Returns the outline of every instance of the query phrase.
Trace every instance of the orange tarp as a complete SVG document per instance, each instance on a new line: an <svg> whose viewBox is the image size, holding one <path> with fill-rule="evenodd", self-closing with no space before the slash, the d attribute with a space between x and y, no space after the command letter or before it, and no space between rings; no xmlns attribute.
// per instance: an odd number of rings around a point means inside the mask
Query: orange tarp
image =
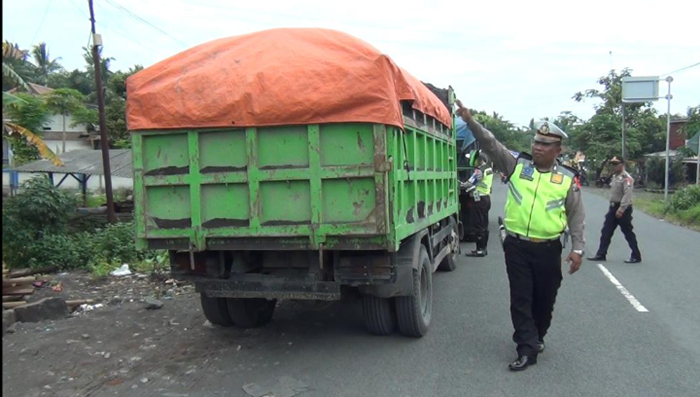
<svg viewBox="0 0 700 397"><path fill-rule="evenodd" d="M411 101L413 108L435 118L448 126L452 126L452 119L445 105L417 79L395 65L391 59L363 41L341 32L322 29L277 29L212 41L185 51L150 67L130 77L127 82L127 121L129 130L180 129L193 128L263 126L349 122L380 123L404 127L400 100Z"/></svg>

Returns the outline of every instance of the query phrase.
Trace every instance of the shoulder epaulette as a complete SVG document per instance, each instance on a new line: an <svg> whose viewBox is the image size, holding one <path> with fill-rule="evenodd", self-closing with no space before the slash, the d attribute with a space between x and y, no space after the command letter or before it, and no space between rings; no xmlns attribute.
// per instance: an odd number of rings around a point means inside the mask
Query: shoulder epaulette
<svg viewBox="0 0 700 397"><path fill-rule="evenodd" d="M572 173L574 177L578 177L579 175L579 171L574 168L570 167L559 162L558 165L558 166L563 168L567 170Z"/></svg>

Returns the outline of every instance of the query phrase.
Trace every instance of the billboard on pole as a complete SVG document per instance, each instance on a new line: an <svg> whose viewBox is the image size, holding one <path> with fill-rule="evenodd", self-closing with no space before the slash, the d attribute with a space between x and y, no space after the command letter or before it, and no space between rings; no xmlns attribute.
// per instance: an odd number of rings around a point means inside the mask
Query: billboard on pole
<svg viewBox="0 0 700 397"><path fill-rule="evenodd" d="M659 99L659 76L648 76L646 77L623 77L622 82L622 101L626 103L645 102L655 101Z"/></svg>

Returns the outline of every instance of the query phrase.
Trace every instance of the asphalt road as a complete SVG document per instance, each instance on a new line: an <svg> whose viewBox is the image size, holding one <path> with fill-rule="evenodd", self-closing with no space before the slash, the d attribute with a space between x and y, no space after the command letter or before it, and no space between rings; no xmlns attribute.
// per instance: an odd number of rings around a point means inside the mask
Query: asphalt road
<svg viewBox="0 0 700 397"><path fill-rule="evenodd" d="M250 354L264 367L241 373L226 373L226 369L241 365L235 358L220 357L216 368L225 371L217 377L205 379L185 393L192 395L206 395L205 391L230 396L245 396L241 385L252 383L263 386L283 383L290 378L303 382L311 389L302 396L390 396L394 397L439 396L699 396L700 389L700 233L665 223L641 213L634 214L634 221L644 258L643 264L629 265L622 261L630 256L625 240L619 231L614 238L605 267L649 312L639 312L603 273L596 263L586 262L579 273L565 277L559 296L546 351L535 366L522 373L509 373L506 365L515 357L509 313L508 289L503 256L495 233L497 216L502 214L506 188L499 183L494 189L490 249L488 258L462 258L456 272L435 274L434 322L428 335L421 339L369 336L363 332L360 307L352 302L338 304L324 311L299 310L283 313L263 332L276 334L285 340L261 345ZM603 198L585 192L588 251L595 251L607 204Z"/></svg>
<svg viewBox="0 0 700 397"><path fill-rule="evenodd" d="M249 396L243 388L274 391L276 397L293 395L290 390L302 386L300 396L316 397L351 396L403 397L434 396L534 396L700 396L700 233L665 223L638 212L633 218L645 262L634 266L623 263L630 253L619 230L615 236L605 267L638 303L636 309L595 263L585 261L580 273L565 277L559 293L546 352L540 356L538 364L521 373L509 373L507 365L515 356L509 312L508 288L503 256L496 233L496 217L502 213L506 187L497 182L492 200L490 255L485 258L462 258L455 272L434 274L434 318L429 334L421 339L370 336L364 332L360 302L340 302L326 308L284 303L267 328L249 331L201 327L204 320L193 297L165 308L166 312L138 314L156 319L167 314L177 316L185 330L168 332L141 365L120 373L115 366L111 375L95 375L91 386L65 395L188 396ZM603 198L585 192L588 252L595 251L607 204ZM111 339L108 335L132 335L133 328L110 333L93 330L94 338ZM73 320L77 336L92 321L102 321L97 317ZM108 382L109 376L124 376L124 383ZM465 251L474 245L464 244ZM150 381L140 382L142 375Z"/></svg>

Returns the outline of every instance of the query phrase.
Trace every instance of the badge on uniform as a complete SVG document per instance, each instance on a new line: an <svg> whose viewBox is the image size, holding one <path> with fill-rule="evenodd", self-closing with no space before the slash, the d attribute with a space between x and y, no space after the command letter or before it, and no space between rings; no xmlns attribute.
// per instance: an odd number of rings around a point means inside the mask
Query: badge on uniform
<svg viewBox="0 0 700 397"><path fill-rule="evenodd" d="M564 179L562 174L552 173L550 181L552 183L558 184L562 184Z"/></svg>
<svg viewBox="0 0 700 397"><path fill-rule="evenodd" d="M532 181L534 180L534 168L530 167L531 166L526 166L525 168L524 166L519 176L520 179L526 179Z"/></svg>

